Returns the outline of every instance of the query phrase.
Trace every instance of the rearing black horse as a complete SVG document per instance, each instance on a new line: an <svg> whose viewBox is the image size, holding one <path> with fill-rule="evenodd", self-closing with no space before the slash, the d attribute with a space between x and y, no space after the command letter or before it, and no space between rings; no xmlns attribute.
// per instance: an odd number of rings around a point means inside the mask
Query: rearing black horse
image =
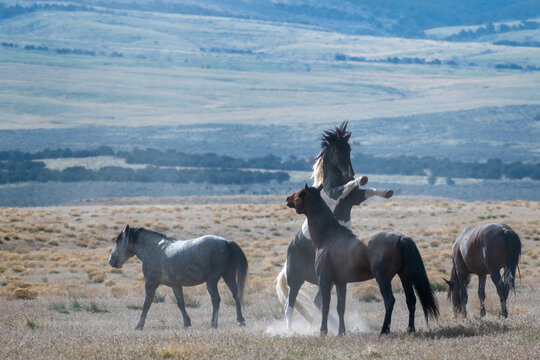
<svg viewBox="0 0 540 360"><path fill-rule="evenodd" d="M349 141L351 133L346 130L348 122L344 121L340 126L330 130L325 130L321 138L321 151L315 160L313 167L314 186L323 186L322 196L340 223L351 229L351 211L353 206L360 204L369 198L376 195L389 199L393 194L393 190L362 189L358 186L366 184L368 180L366 176L355 179L350 159L350 146ZM287 260L277 279L276 291L280 301L285 307L285 312L288 328L290 328L295 305L297 310L311 323L313 319L308 309L310 304L300 292L301 287L305 281L317 285L317 279L314 263L315 259L315 252L310 237L306 220L289 245L287 251ZM318 290L314 303L320 310L321 306L321 296Z"/></svg>

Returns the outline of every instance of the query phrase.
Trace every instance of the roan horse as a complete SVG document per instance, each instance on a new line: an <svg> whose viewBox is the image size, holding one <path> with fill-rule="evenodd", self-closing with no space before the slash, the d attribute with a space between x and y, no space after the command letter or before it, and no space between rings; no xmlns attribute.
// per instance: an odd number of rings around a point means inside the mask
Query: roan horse
<svg viewBox="0 0 540 360"><path fill-rule="evenodd" d="M374 195L389 198L393 195L393 190L362 189L357 186L367 184L367 177L354 178L354 172L350 160L350 150L349 140L351 133L346 130L348 121L344 121L340 126L333 129L324 131L321 140L322 150L315 160L313 170L314 186L323 185L323 198L333 211L337 220L351 229L351 211L353 206L358 205ZM289 245L287 252L287 260L277 279L276 290L279 300L285 307L285 312L288 329L292 327L292 317L295 307L310 323L313 319L309 309L310 302L300 290L305 281L317 285L317 277L314 266L315 258L315 252L310 237L306 220ZM318 291L315 300L315 304L320 310L321 304L320 290Z"/></svg>
<svg viewBox="0 0 540 360"><path fill-rule="evenodd" d="M466 318L467 289L470 279L470 274L477 274L479 278L478 289L478 294L481 306L480 315L485 316L486 312L484 304L485 294L486 274L490 275L500 297L501 309L500 315L506 318L508 314L506 302L510 288L514 289L516 272L521 252L521 242L519 237L508 225L496 223L479 226L471 226L462 231L457 238L453 246L453 264L450 281L445 279L449 286L448 296L452 301L455 315L460 313ZM500 274L500 268L504 268L502 280Z"/></svg>
<svg viewBox="0 0 540 360"><path fill-rule="evenodd" d="M112 267L121 268L125 261L135 255L142 261L143 272L145 279L145 299L141 316L136 329L143 330L147 313L154 298L156 290L160 284L166 285L172 288L179 308L182 314L185 328L191 325L190 317L186 313L182 287L198 285L206 282L213 306L211 326L217 329L220 298L217 285L221 276L229 288L236 303L237 322L241 326L245 326L245 320L242 314L241 305L246 281L248 266L247 260L243 251L235 242L211 235L184 241L180 241L143 228L130 228L128 224L118 236L113 250L110 255L109 263Z"/></svg>
<svg viewBox="0 0 540 360"><path fill-rule="evenodd" d="M375 278L383 298L386 311L381 334L389 333L391 317L395 300L392 291L391 280L397 273L401 280L409 312L408 332L415 332L414 318L416 298L413 286L421 301L426 321L429 316L437 318L439 314L437 302L430 285L421 256L414 242L409 238L397 232L383 231L373 234L364 241L357 238L350 230L339 223L321 196L320 189L310 187L306 184L305 188L287 197L287 206L295 209L297 213L306 215L312 243L316 251L315 266L322 298L322 308L321 335L327 334L327 324L332 284L335 284L337 292L337 310L339 317L339 335L345 335L344 315L347 283L364 281Z"/></svg>

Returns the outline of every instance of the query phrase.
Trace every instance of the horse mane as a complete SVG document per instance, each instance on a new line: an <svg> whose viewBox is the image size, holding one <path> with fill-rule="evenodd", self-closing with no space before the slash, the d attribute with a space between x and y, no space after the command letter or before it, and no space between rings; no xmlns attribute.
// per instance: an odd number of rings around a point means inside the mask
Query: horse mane
<svg viewBox="0 0 540 360"><path fill-rule="evenodd" d="M313 166L313 172L311 178L314 179L313 183L313 187L317 187L321 185L323 182L324 177L323 166L323 158L322 156L318 156L315 160Z"/></svg>
<svg viewBox="0 0 540 360"><path fill-rule="evenodd" d="M352 133L346 130L348 124L348 120L344 120L340 125L335 127L332 129L324 130L322 135L320 139L321 141L321 146L322 150L317 156L314 161L313 168L313 172L311 178L314 179L313 186L316 187L320 186L323 183L324 175L323 169L324 157L329 146L334 145L340 142L348 143L348 142Z"/></svg>

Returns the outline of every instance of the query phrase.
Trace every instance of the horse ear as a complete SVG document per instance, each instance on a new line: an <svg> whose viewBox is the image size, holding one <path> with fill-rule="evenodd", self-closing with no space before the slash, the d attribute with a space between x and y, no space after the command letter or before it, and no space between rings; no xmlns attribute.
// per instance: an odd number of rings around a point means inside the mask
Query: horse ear
<svg viewBox="0 0 540 360"><path fill-rule="evenodd" d="M322 191L323 187L323 184L321 184L316 188L320 191Z"/></svg>
<svg viewBox="0 0 540 360"><path fill-rule="evenodd" d="M450 287L454 286L453 285L452 281L448 280L445 278L442 279L447 283L447 285Z"/></svg>
<svg viewBox="0 0 540 360"><path fill-rule="evenodd" d="M128 232L130 228L129 225L130 224L126 224L125 228L124 228L123 232Z"/></svg>
<svg viewBox="0 0 540 360"><path fill-rule="evenodd" d="M308 190L309 188L307 182L305 185L305 190Z"/></svg>

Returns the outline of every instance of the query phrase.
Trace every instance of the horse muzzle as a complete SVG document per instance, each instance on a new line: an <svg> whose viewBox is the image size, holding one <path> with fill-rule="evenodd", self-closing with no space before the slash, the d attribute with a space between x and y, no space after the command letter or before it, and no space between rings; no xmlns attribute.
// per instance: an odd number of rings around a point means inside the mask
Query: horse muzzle
<svg viewBox="0 0 540 360"><path fill-rule="evenodd" d="M289 195L286 199L286 203L287 207L291 208L295 208L294 198L294 194Z"/></svg>
<svg viewBox="0 0 540 360"><path fill-rule="evenodd" d="M122 267L122 265L118 260L117 258L110 258L109 261L109 265L114 268L118 268L118 269Z"/></svg>

